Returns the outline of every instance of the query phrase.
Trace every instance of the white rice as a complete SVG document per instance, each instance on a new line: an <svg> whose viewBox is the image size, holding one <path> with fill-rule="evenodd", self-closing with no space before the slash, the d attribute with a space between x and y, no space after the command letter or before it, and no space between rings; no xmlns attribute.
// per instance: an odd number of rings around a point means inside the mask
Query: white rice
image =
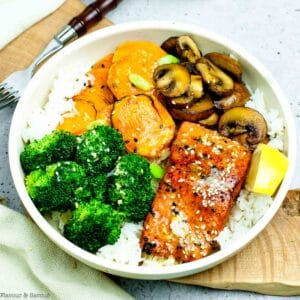
<svg viewBox="0 0 300 300"><path fill-rule="evenodd" d="M113 245L107 245L99 249L96 255L100 256L103 258L116 262L123 264L138 265L144 260L141 257L141 249L139 246L139 240L141 235L142 227L142 223L137 224L131 223L125 223L122 229L121 234L117 242Z"/></svg>
<svg viewBox="0 0 300 300"><path fill-rule="evenodd" d="M86 75L90 66L77 66L73 68L64 69L60 70L51 90L48 101L44 107L34 110L28 120L28 126L24 131L22 136L26 142L41 138L55 129L58 124L62 121L63 115L76 113L72 96L79 93L87 82L94 79ZM251 193L242 189L231 214L228 223L217 239L220 244L222 249L226 248L232 241L242 238L258 221L265 213L272 203L272 198L268 196ZM173 258L166 260L155 257L141 257L141 250L139 245L139 241L142 229L142 223L137 224L127 223L123 227L119 240L113 245L106 245L98 250L97 255L108 260L123 264L138 265L142 262L143 266L168 265L177 264ZM268 109L265 104L262 92L257 89L252 94L251 99L247 102L246 106L257 110L263 115L267 122L268 126L268 132L270 139L268 144L282 151L284 130L283 121L280 117L278 110L272 108ZM71 215L54 212L48 219L50 223L62 233L64 224Z"/></svg>
<svg viewBox="0 0 300 300"><path fill-rule="evenodd" d="M64 231L64 227L68 220L72 217L72 213L71 210L69 210L65 212L54 211L46 215L45 216L46 219L58 232L63 233Z"/></svg>
<svg viewBox="0 0 300 300"><path fill-rule="evenodd" d="M220 243L221 249L228 247L234 241L240 239L247 234L247 233L258 221L264 214L271 205L273 200L270 196L252 193L247 191L244 188L240 193L240 194L233 208L227 225L219 235L216 240Z"/></svg>
<svg viewBox="0 0 300 300"><path fill-rule="evenodd" d="M245 106L256 110L260 112L264 117L268 125L268 134L270 138L269 145L276 148L281 151L283 151L283 142L284 130L283 119L279 116L279 111L273 108L267 109L264 99L263 94L258 88L252 94L251 99L247 102Z"/></svg>
<svg viewBox="0 0 300 300"><path fill-rule="evenodd" d="M28 125L22 133L22 137L25 142L36 140L40 139L55 129L62 121L64 117L73 115L77 113L75 109L72 97L80 92L89 82L93 82L94 78L90 75L86 75L90 68L90 65L83 65L75 65L60 69L53 83L53 85L48 97L46 104L42 107L34 109L28 119Z"/></svg>
<svg viewBox="0 0 300 300"><path fill-rule="evenodd" d="M272 197L265 195L257 194L249 192L243 189L240 193L235 205L232 211L227 225L219 235L217 239L223 249L230 245L230 243L243 237L258 221L265 213L272 203ZM258 88L252 94L251 99L247 102L245 106L259 111L264 117L268 125L268 133L270 140L268 144L273 147L281 151L283 150L283 145L284 127L282 118L280 118L278 110L272 108L267 110L262 92Z"/></svg>

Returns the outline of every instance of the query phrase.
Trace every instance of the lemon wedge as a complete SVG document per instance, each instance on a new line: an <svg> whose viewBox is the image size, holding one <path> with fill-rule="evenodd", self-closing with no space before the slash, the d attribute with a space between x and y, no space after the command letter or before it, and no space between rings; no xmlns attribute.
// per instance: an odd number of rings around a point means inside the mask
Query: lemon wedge
<svg viewBox="0 0 300 300"><path fill-rule="evenodd" d="M278 187L282 180L287 170L288 166L288 160L286 156L282 153L276 149L270 146L263 144L259 144L253 154L250 166L246 180L246 189L252 192L263 194L266 194L272 196Z"/></svg>

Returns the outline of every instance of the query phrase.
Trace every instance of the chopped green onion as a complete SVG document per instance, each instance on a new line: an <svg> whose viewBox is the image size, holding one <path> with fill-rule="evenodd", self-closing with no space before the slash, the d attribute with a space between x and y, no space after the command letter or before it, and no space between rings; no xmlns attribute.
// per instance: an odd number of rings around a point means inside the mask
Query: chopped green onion
<svg viewBox="0 0 300 300"><path fill-rule="evenodd" d="M158 65L171 64L179 63L181 61L178 58L170 54L167 55L161 58L157 61Z"/></svg>
<svg viewBox="0 0 300 300"><path fill-rule="evenodd" d="M153 87L150 83L141 76L135 73L131 73L129 76L129 79L132 84L138 88L144 91L148 91L152 89Z"/></svg>
<svg viewBox="0 0 300 300"><path fill-rule="evenodd" d="M97 120L90 122L87 127L88 130L91 130L98 126L103 125L107 125L106 121L105 120L97 119Z"/></svg>
<svg viewBox="0 0 300 300"><path fill-rule="evenodd" d="M150 163L150 171L152 176L157 179L161 179L163 177L165 172L164 169L157 164L152 163L151 165Z"/></svg>

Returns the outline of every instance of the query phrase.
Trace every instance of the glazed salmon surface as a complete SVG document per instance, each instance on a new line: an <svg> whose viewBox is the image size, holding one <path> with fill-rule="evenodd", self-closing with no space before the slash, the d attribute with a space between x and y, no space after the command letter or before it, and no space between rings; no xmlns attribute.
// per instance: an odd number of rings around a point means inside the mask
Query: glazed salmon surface
<svg viewBox="0 0 300 300"><path fill-rule="evenodd" d="M149 158L160 157L167 150L170 143L174 136L175 128L175 124L172 118L169 114L166 109L156 97L145 95L132 95L115 102L114 109L112 116L112 121L113 127L121 133L125 142L126 148L129 153L138 153L138 154Z"/></svg>
<svg viewBox="0 0 300 300"><path fill-rule="evenodd" d="M245 178L251 156L249 150L236 142L222 136L216 132L205 128L195 123L183 122L172 145L169 165L166 173L161 182L150 212L145 219L140 244L144 254L157 256L165 258L173 257L180 262L187 262L199 259L208 255L219 248L216 238L223 229L228 219L235 200L239 193Z"/></svg>

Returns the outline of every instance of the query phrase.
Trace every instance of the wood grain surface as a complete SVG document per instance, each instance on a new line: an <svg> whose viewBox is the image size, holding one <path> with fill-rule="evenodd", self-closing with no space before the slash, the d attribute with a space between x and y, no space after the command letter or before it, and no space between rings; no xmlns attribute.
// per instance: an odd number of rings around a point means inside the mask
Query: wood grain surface
<svg viewBox="0 0 300 300"><path fill-rule="evenodd" d="M61 28L69 22L73 17L82 12L85 7L83 3L78 0L67 0L59 9L30 28L0 51L0 60L1 64L0 75L0 82L10 74L15 71L27 67L44 48L45 46ZM109 20L104 19L88 31L91 32L112 24Z"/></svg>
<svg viewBox="0 0 300 300"><path fill-rule="evenodd" d="M241 252L229 260L207 271L187 277L174 280L181 283L206 286L214 288L247 290L274 295L300 295L300 236L299 232L300 226L300 193L296 191L290 191L288 194L282 207L272 221L267 227L256 239ZM29 65L32 60L38 55L45 45L61 27L67 23L77 14L81 12L84 6L79 0L67 0L62 7L46 18L29 29L0 51L0 60L1 64L0 73L0 82L12 72L23 68ZM92 31L110 25L110 21L105 19L89 31Z"/></svg>

